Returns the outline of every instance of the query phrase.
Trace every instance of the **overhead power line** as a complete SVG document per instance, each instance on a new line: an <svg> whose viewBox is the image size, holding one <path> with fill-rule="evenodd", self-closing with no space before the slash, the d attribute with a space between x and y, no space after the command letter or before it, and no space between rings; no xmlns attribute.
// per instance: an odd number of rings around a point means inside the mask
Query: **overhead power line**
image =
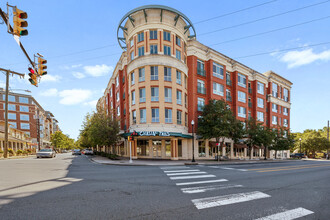
<svg viewBox="0 0 330 220"><path fill-rule="evenodd" d="M274 0L266 2L256 5L245 8L235 11L224 14L214 17L203 20L196 22L194 22L195 25L198 24L206 22L212 20L227 16L238 13L240 12L249 10L255 8L268 4L272 3L277 1L278 0Z"/></svg>
<svg viewBox="0 0 330 220"><path fill-rule="evenodd" d="M236 41L253 37L262 35L279 31L303 25L318 21L330 18L330 16L326 16L326 17L319 18L317 19L311 20L304 22L293 25L288 26L276 29L275 29L268 31L255 34L242 37L234 39L221 42L209 45L212 46L218 45L222 44Z"/></svg>
<svg viewBox="0 0 330 220"><path fill-rule="evenodd" d="M260 21L276 17L280 16L294 12L308 8L323 4L329 2L330 2L330 0L326 0L328 1L325 1L302 7L280 13L265 17L250 21L235 25L226 27L224 28L219 29L212 31L199 34L198 36L201 36L226 30L242 26L249 24L255 23Z"/></svg>
<svg viewBox="0 0 330 220"><path fill-rule="evenodd" d="M290 51L298 49L313 47L323 45L330 44L330 40L329 42L325 42L316 44L309 45L296 47L279 50L276 50L272 51L264 52L253 54L243 56L239 57L235 57L232 59L238 59L251 57L263 55L274 53L278 53L283 52Z"/></svg>

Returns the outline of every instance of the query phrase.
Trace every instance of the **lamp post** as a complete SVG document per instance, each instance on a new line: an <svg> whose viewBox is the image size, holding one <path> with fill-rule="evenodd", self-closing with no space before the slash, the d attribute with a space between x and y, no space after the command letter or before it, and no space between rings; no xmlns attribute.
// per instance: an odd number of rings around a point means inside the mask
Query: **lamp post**
<svg viewBox="0 0 330 220"><path fill-rule="evenodd" d="M301 140L303 139L299 138L300 144L300 154L301 152Z"/></svg>
<svg viewBox="0 0 330 220"><path fill-rule="evenodd" d="M194 120L191 121L192 129L193 138L192 143L192 151L193 149L192 154L192 162L195 162L194 153L194 140L195 142L194 135Z"/></svg>

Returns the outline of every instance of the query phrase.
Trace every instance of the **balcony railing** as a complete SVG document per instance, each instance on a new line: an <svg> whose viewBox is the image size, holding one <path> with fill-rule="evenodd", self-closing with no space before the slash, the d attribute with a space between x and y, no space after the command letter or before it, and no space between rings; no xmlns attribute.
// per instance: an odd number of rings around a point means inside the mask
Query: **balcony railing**
<svg viewBox="0 0 330 220"><path fill-rule="evenodd" d="M252 88L248 88L248 91L251 95L252 93Z"/></svg>
<svg viewBox="0 0 330 220"><path fill-rule="evenodd" d="M197 92L201 94L206 94L206 88L204 87L198 86L197 88Z"/></svg>
<svg viewBox="0 0 330 220"><path fill-rule="evenodd" d="M232 97L230 96L226 96L226 100L230 102L232 101Z"/></svg>
<svg viewBox="0 0 330 220"><path fill-rule="evenodd" d="M232 81L229 79L227 79L226 82L227 85L230 86L232 85Z"/></svg>
<svg viewBox="0 0 330 220"><path fill-rule="evenodd" d="M202 76L206 76L206 72L205 69L197 68L197 74Z"/></svg>

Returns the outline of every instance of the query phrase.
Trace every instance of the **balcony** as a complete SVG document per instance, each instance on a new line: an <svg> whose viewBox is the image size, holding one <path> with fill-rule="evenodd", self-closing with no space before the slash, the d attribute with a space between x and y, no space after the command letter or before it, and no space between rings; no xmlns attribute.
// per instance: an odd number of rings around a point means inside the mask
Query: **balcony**
<svg viewBox="0 0 330 220"><path fill-rule="evenodd" d="M206 88L204 87L198 86L197 88L197 92L201 94L206 94Z"/></svg>
<svg viewBox="0 0 330 220"><path fill-rule="evenodd" d="M248 103L248 107L251 108L252 108L252 102L249 101Z"/></svg>
<svg viewBox="0 0 330 220"><path fill-rule="evenodd" d="M248 88L248 91L251 95L252 93L252 88Z"/></svg>
<svg viewBox="0 0 330 220"><path fill-rule="evenodd" d="M197 68L197 74L205 77L206 76L206 72L205 69Z"/></svg>
<svg viewBox="0 0 330 220"><path fill-rule="evenodd" d="M232 81L229 79L227 79L226 82L227 85L230 86L232 85Z"/></svg>
<svg viewBox="0 0 330 220"><path fill-rule="evenodd" d="M232 97L230 96L226 96L226 100L230 102L232 101Z"/></svg>

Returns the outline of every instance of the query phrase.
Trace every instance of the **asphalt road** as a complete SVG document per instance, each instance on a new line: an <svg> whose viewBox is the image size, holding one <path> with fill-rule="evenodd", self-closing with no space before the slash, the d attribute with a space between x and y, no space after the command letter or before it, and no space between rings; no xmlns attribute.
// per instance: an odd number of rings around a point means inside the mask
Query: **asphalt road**
<svg viewBox="0 0 330 220"><path fill-rule="evenodd" d="M103 165L92 163L87 156L73 156L69 154L64 154L52 159L41 159L31 158L0 161L0 219L128 219L255 219L269 217L266 219L330 219L330 161L291 161L279 163L272 163L219 166L171 166L166 167L152 166L123 166Z"/></svg>

